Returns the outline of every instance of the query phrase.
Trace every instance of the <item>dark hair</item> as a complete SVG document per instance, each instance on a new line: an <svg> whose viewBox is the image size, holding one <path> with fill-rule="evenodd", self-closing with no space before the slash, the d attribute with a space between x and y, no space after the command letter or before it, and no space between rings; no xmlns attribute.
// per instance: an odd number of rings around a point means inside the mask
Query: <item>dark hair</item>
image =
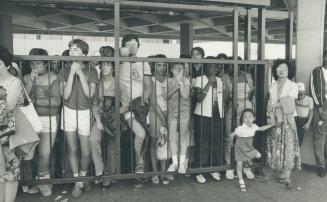
<svg viewBox="0 0 327 202"><path fill-rule="evenodd" d="M138 44L138 48L140 45L140 44L138 36L137 36L134 34L127 34L129 35L125 35L122 39L122 47L125 47L127 42L128 42L134 39Z"/></svg>
<svg viewBox="0 0 327 202"><path fill-rule="evenodd" d="M74 39L70 41L68 45L69 49L70 48L74 45L75 45L79 48L81 49L83 54L87 55L89 50L89 45L84 41L80 39Z"/></svg>
<svg viewBox="0 0 327 202"><path fill-rule="evenodd" d="M151 74L154 75L155 71L155 62L149 62L149 65L151 70ZM167 58L166 55L162 54L156 54L158 55L153 55L147 57L149 58Z"/></svg>
<svg viewBox="0 0 327 202"><path fill-rule="evenodd" d="M107 62L112 64L112 74L114 78L115 74L115 62L111 61L101 61L99 65L101 72L101 76L102 74L102 64L103 62Z"/></svg>
<svg viewBox="0 0 327 202"><path fill-rule="evenodd" d="M195 47L191 49L191 56L194 50L197 50L202 56L203 59L205 55L204 49L200 47Z"/></svg>
<svg viewBox="0 0 327 202"><path fill-rule="evenodd" d="M48 56L48 52L44 49L40 48L32 48L29 53L29 55L35 55L44 56Z"/></svg>
<svg viewBox="0 0 327 202"><path fill-rule="evenodd" d="M252 113L253 117L254 115L255 114L253 110L249 108L247 108L243 110L242 113L240 117L240 123L242 126L243 122L243 118L245 113L247 112Z"/></svg>
<svg viewBox="0 0 327 202"><path fill-rule="evenodd" d="M70 50L68 49L66 49L66 50L62 52L62 56L69 56L69 54Z"/></svg>
<svg viewBox="0 0 327 202"><path fill-rule="evenodd" d="M101 46L99 50L101 57L113 57L114 55L114 48L110 46ZM112 55L107 53L110 52L112 53Z"/></svg>
<svg viewBox="0 0 327 202"><path fill-rule="evenodd" d="M208 73L209 64L210 65L212 65L212 63L204 63L203 66L204 70L203 68L203 71L206 76ZM216 57L212 56L209 56L205 57L205 59L218 59ZM213 64L216 65L218 64Z"/></svg>
<svg viewBox="0 0 327 202"><path fill-rule="evenodd" d="M12 56L9 51L6 47L0 45L0 60L4 62L5 66L7 67L11 66L12 58Z"/></svg>
<svg viewBox="0 0 327 202"><path fill-rule="evenodd" d="M276 60L275 60L273 65L272 68L272 74L275 80L278 80L277 71L278 66L282 64L286 64L286 65L288 69L288 79L292 79L294 77L294 73L293 70L290 65L286 60L278 59Z"/></svg>
<svg viewBox="0 0 327 202"><path fill-rule="evenodd" d="M40 48L32 48L29 53L29 55L42 56L48 56L48 54L47 50ZM46 66L47 72L49 68L47 64L48 64L48 61L43 61L44 65L46 65Z"/></svg>
<svg viewBox="0 0 327 202"><path fill-rule="evenodd" d="M180 58L188 59L191 59L192 57L188 54L182 54L181 53Z"/></svg>
<svg viewBox="0 0 327 202"><path fill-rule="evenodd" d="M228 59L228 57L225 53L221 53L217 55L217 59L224 59L224 60Z"/></svg>

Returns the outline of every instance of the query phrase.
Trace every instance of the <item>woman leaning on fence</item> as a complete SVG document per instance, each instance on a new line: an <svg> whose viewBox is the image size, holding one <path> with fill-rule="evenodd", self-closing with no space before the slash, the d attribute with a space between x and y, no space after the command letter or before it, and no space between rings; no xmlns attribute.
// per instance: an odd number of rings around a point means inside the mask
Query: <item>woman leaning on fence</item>
<svg viewBox="0 0 327 202"><path fill-rule="evenodd" d="M4 101L5 107L0 109L8 111L8 116L4 119L1 118L1 125L6 126L11 125L7 122L15 121L15 116L13 111L16 106L23 106L24 100L21 82L19 79L11 75L8 70L9 70L12 61L12 57L6 48L0 45L0 85L3 89L0 97L0 101ZM15 200L18 187L18 181L20 177L20 157L16 156L15 150L9 150L10 139L9 137L0 132L0 202L14 202Z"/></svg>
<svg viewBox="0 0 327 202"><path fill-rule="evenodd" d="M114 67L114 63L106 61L100 63L101 77L98 90L98 96L93 99L93 106L92 108L95 120L91 129L91 133L89 139L90 143L91 155L93 162L95 166L95 172L96 176L100 177L103 175L112 175L116 173L116 158L115 160L116 152L116 140L115 101L115 88ZM101 143L102 137L105 142L105 151L104 151L106 159L103 158L101 147ZM109 186L112 182L108 179L102 179L102 185L105 187Z"/></svg>
<svg viewBox="0 0 327 202"><path fill-rule="evenodd" d="M287 62L282 60L277 60L271 69L275 80L270 89L270 97L268 109L272 125L277 125L272 130L267 142L268 163L270 167L277 170L279 174L279 183L285 183L288 189L291 188L291 172L293 168L301 169L300 149L299 144L294 116L296 115L295 104L295 100L298 95L298 89L297 84L291 81L292 73Z"/></svg>

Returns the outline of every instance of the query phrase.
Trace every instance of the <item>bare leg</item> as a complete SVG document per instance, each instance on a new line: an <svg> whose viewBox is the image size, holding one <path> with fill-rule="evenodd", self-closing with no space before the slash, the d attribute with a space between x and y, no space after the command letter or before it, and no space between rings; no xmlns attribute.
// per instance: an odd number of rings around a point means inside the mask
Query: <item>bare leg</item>
<svg viewBox="0 0 327 202"><path fill-rule="evenodd" d="M18 188L18 181L14 181L12 182L5 182L5 202L15 202L16 197Z"/></svg>

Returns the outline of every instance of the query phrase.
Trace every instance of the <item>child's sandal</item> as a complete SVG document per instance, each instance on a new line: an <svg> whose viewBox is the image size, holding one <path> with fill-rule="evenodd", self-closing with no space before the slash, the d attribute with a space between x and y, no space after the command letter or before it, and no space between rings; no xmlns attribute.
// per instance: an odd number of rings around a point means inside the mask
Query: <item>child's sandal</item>
<svg viewBox="0 0 327 202"><path fill-rule="evenodd" d="M244 192L246 192L246 188L245 184L243 180L240 180L239 182L241 191Z"/></svg>

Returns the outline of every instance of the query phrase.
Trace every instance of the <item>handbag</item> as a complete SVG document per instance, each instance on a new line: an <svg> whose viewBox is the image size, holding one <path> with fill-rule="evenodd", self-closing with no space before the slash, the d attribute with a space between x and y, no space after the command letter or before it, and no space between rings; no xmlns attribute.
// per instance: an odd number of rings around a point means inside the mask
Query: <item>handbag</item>
<svg viewBox="0 0 327 202"><path fill-rule="evenodd" d="M16 155L18 156L22 156L25 160L29 160L33 159L35 148L40 141L40 139L30 122L30 121L23 112L20 107L16 107L15 109L16 123L16 131L14 135L9 136L9 149L11 150L15 150Z"/></svg>
<svg viewBox="0 0 327 202"><path fill-rule="evenodd" d="M170 149L168 149L168 139L167 128L163 127L160 130L160 134L157 139L157 159L160 160L166 160L170 158L171 154Z"/></svg>
<svg viewBox="0 0 327 202"><path fill-rule="evenodd" d="M34 107L33 103L28 95L28 94L24 86L21 81L24 97L24 105L18 107L25 116L32 126L35 132L38 133L42 131L43 129L43 127L39 117Z"/></svg>

